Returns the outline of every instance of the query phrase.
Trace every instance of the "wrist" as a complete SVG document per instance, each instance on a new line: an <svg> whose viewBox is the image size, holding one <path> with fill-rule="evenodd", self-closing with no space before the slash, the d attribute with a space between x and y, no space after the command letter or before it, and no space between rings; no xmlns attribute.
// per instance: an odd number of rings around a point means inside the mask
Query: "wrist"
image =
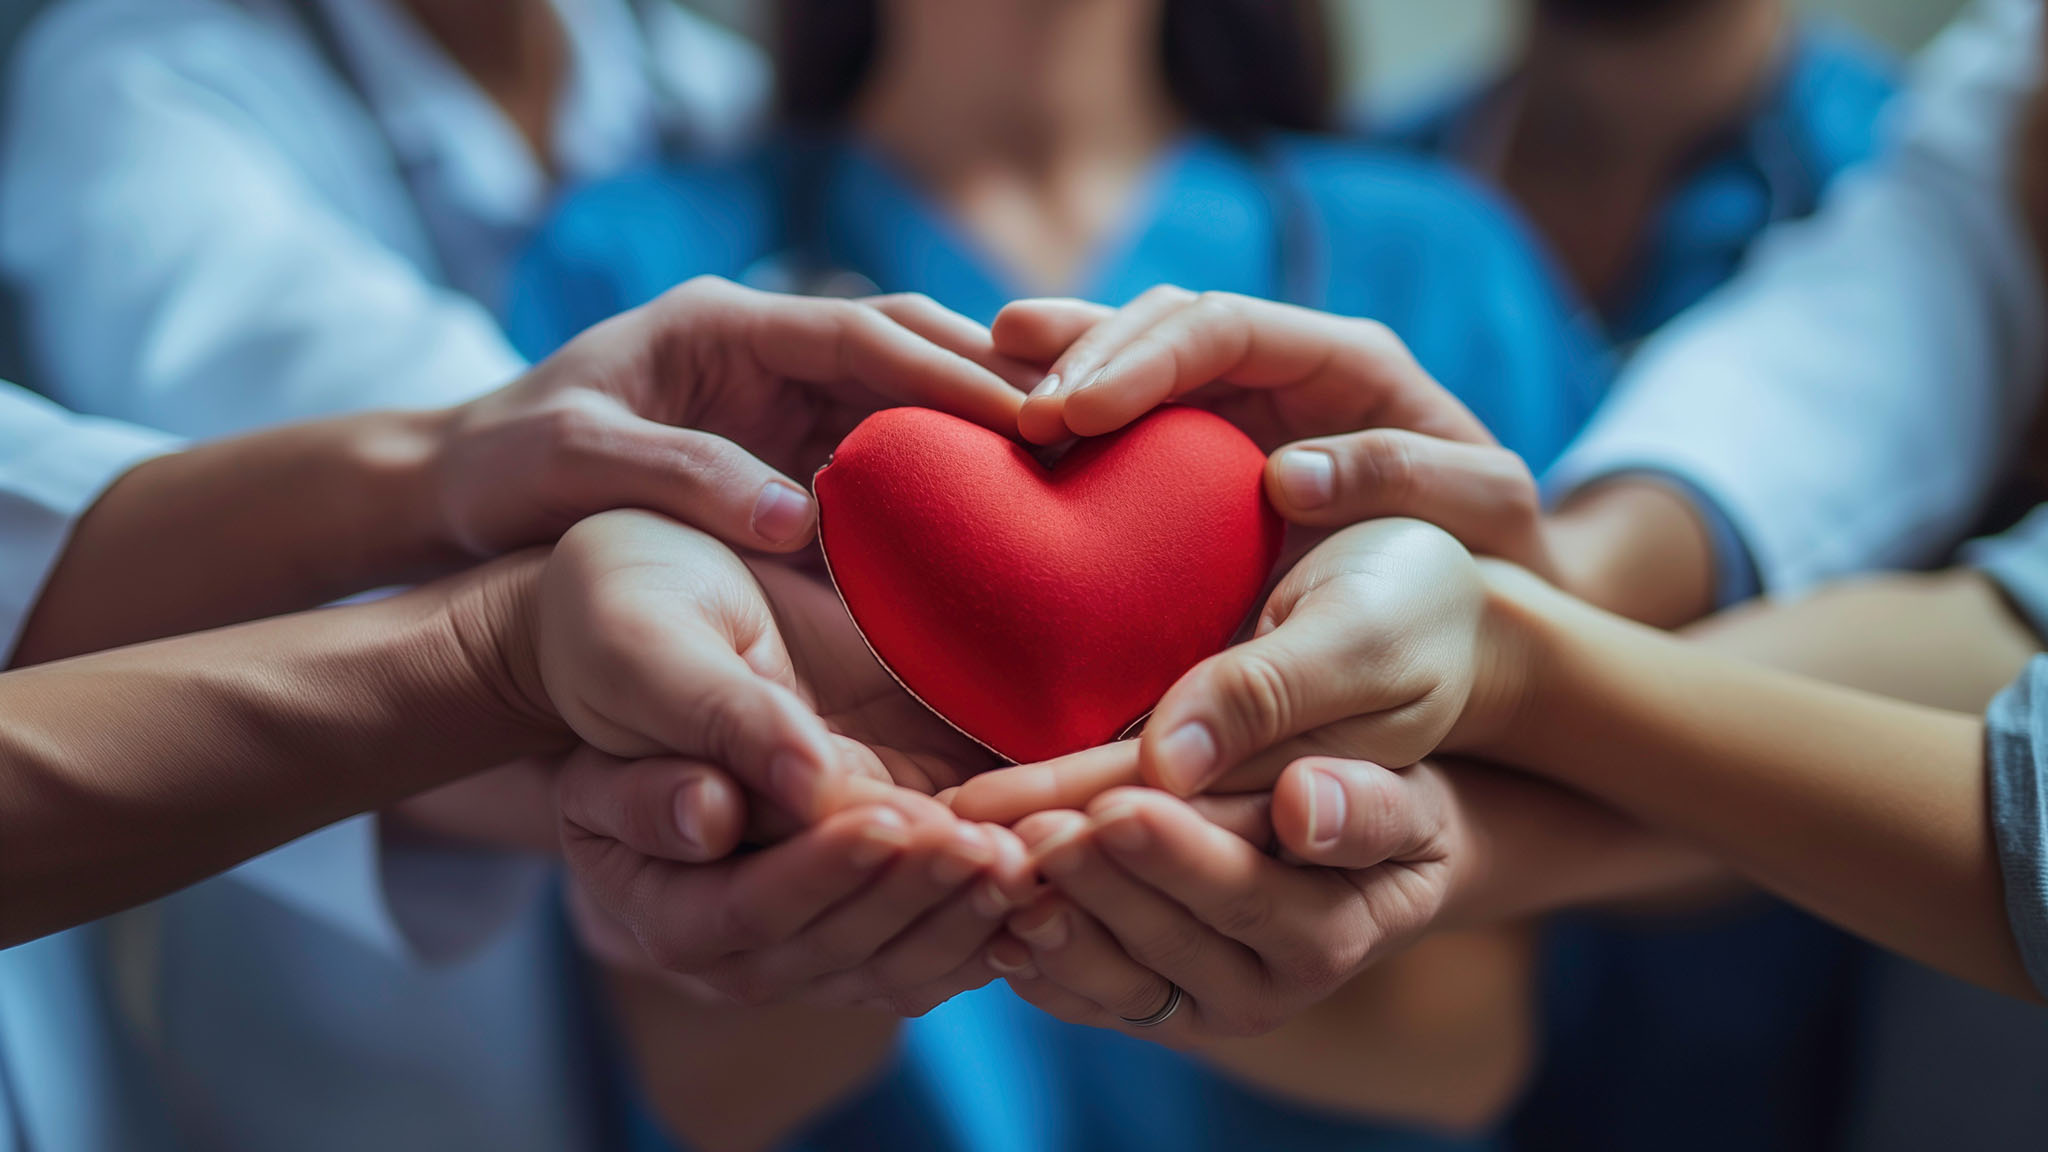
<svg viewBox="0 0 2048 1152"><path fill-rule="evenodd" d="M1473 685L1466 706L1445 743L1445 751L1508 763L1517 762L1514 753L1552 705L1548 698L1555 683L1555 649L1561 637L1555 620L1560 606L1571 603L1569 597L1520 567L1502 561L1480 560L1485 599L1475 650Z"/></svg>
<svg viewBox="0 0 2048 1152"><path fill-rule="evenodd" d="M373 412L348 420L347 458L358 482L344 489L349 504L337 514L357 526L356 536L364 545L359 553L373 568L355 583L389 584L421 581L451 570L471 559L458 543L449 524L440 484L441 462L455 417L452 410Z"/></svg>
<svg viewBox="0 0 2048 1152"><path fill-rule="evenodd" d="M577 741L545 690L540 670L538 636L539 606L547 553L537 548L493 561L425 589L438 599L432 643L439 649L433 656L444 669L454 690L491 723L530 741L532 753L569 750Z"/></svg>

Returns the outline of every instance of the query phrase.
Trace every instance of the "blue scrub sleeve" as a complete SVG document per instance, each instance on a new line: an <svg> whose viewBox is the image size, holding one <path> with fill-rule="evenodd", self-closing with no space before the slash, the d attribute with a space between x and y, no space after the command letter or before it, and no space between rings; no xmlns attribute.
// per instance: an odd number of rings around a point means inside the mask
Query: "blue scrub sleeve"
<svg viewBox="0 0 2048 1152"><path fill-rule="evenodd" d="M2048 657L2035 657L2021 678L1994 700L1987 715L1986 747L1991 811L2005 889L2008 917L2028 973L2039 993L2048 998Z"/></svg>

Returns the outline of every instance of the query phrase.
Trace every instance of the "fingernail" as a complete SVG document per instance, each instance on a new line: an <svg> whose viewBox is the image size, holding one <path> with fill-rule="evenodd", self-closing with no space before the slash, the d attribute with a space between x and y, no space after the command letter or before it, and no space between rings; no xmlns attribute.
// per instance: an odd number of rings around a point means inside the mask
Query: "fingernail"
<svg viewBox="0 0 2048 1152"><path fill-rule="evenodd" d="M1333 458L1326 452L1298 449L1282 452L1275 471L1282 494L1291 506L1303 510L1320 508L1330 503L1335 497L1335 467Z"/></svg>
<svg viewBox="0 0 2048 1152"><path fill-rule="evenodd" d="M976 886L970 897L971 908L981 917L992 920L1002 918L1013 906L1008 896L995 881L990 880Z"/></svg>
<svg viewBox="0 0 2048 1152"><path fill-rule="evenodd" d="M1327 848L1335 844L1340 837L1346 816L1346 795L1340 782L1335 776L1320 770L1312 770L1308 793L1310 840L1312 848Z"/></svg>
<svg viewBox="0 0 2048 1152"><path fill-rule="evenodd" d="M1048 375L1027 394L1026 400L1036 400L1050 397L1057 393L1062 382L1059 374L1055 373Z"/></svg>
<svg viewBox="0 0 2048 1152"><path fill-rule="evenodd" d="M1193 794L1209 782L1217 760L1216 741L1206 725L1198 721L1185 724L1171 732L1160 741L1157 748L1158 772L1162 783L1169 790L1183 795Z"/></svg>
<svg viewBox="0 0 2048 1152"><path fill-rule="evenodd" d="M1125 852L1136 853L1144 850L1150 842L1149 832L1135 807L1120 806L1104 812L1097 819L1097 835L1112 847Z"/></svg>
<svg viewBox="0 0 2048 1152"><path fill-rule="evenodd" d="M1012 923L1010 930L1037 949L1044 950L1057 949L1066 943L1069 935L1065 915L1056 910L1044 922L1026 927Z"/></svg>
<svg viewBox="0 0 2048 1152"><path fill-rule="evenodd" d="M703 777L699 776L686 781L678 790L675 796L673 814L676 835L685 851L693 856L701 857L707 854L707 839L704 828L705 812L709 802L710 786Z"/></svg>
<svg viewBox="0 0 2048 1152"><path fill-rule="evenodd" d="M811 503L809 497L793 486L777 479L764 486L753 509L751 527L758 537L776 543L787 543L799 537L809 526L811 519Z"/></svg>
<svg viewBox="0 0 2048 1152"><path fill-rule="evenodd" d="M874 868L891 858L908 843L908 826L899 813L889 809L879 809L863 828L859 839L848 857L850 865L857 870L866 870Z"/></svg>

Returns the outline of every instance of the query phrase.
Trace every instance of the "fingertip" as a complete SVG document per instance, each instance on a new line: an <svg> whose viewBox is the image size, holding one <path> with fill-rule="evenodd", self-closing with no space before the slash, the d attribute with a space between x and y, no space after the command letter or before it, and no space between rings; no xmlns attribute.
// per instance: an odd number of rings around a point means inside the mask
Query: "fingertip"
<svg viewBox="0 0 2048 1152"><path fill-rule="evenodd" d="M1284 847L1307 862L1350 868L1369 867L1385 860L1388 845L1376 841L1359 810L1370 794L1395 778L1387 770L1368 762L1310 756L1289 765L1275 785L1272 818L1276 836Z"/></svg>
<svg viewBox="0 0 2048 1152"><path fill-rule="evenodd" d="M1285 447L1269 458L1266 474L1267 497L1284 518L1294 519L1319 513L1327 509L1336 499L1337 469L1335 460L1329 453L1311 448Z"/></svg>
<svg viewBox="0 0 2048 1152"><path fill-rule="evenodd" d="M1191 719L1161 724L1156 713L1154 722L1148 724L1140 740L1140 772L1148 784L1177 796L1194 795L1215 780L1222 770L1219 745L1213 728L1203 720Z"/></svg>
<svg viewBox="0 0 2048 1152"><path fill-rule="evenodd" d="M1094 371L1084 379L1065 388L1061 394L1061 418L1069 435L1083 437L1099 436L1115 431L1130 423L1143 413L1128 411L1129 404L1117 393L1111 367L1103 367Z"/></svg>
<svg viewBox="0 0 2048 1152"><path fill-rule="evenodd" d="M1017 425L1019 433L1032 444L1043 446L1055 444L1070 437L1062 412L1062 401L1056 393L1035 392L1023 402L1018 414ZM1048 376L1046 382L1054 382L1057 388L1058 376Z"/></svg>
<svg viewBox="0 0 2048 1152"><path fill-rule="evenodd" d="M847 820L854 825L846 853L847 865L859 871L868 871L893 858L909 845L911 837L910 823L899 813L889 807L875 807L850 813Z"/></svg>
<svg viewBox="0 0 2048 1152"><path fill-rule="evenodd" d="M1068 838L1087 825L1087 817L1080 812L1071 810L1048 810L1034 813L1017 822L1013 830L1027 850L1035 854L1045 847L1060 839Z"/></svg>
<svg viewBox="0 0 2048 1152"><path fill-rule="evenodd" d="M756 499L748 525L758 547L774 552L789 552L807 545L815 534L817 519L815 502L810 495L788 481L778 478L765 484Z"/></svg>
<svg viewBox="0 0 2048 1152"><path fill-rule="evenodd" d="M745 827L746 811L744 796L736 784L722 772L705 767L687 773L676 789L671 804L676 829L682 849L682 863L701 863L724 858L737 847Z"/></svg>

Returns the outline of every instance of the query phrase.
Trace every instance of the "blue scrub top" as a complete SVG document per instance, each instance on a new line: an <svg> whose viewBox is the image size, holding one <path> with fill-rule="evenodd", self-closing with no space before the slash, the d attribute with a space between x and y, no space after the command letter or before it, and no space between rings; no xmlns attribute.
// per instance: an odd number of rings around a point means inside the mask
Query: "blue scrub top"
<svg viewBox="0 0 2048 1152"><path fill-rule="evenodd" d="M1126 222L1069 294L1117 305L1160 283L1273 298L1381 321L1407 342L1419 361L1537 470L1549 465L1597 404L1611 372L1592 325L1517 220L1484 191L1440 166L1342 140L1279 138L1252 152L1210 136L1193 134L1161 158ZM780 144L729 162L678 163L605 182L574 193L561 205L516 270L506 322L516 344L530 356L543 356L585 327L702 273L746 281L793 248L823 249L815 263L860 273L884 292L920 292L985 323L1007 302L1027 293L883 158L853 141L817 145L823 158L793 177L808 150ZM817 184L808 211L792 208L791 180ZM797 212L822 219L822 227L792 227Z"/></svg>
<svg viewBox="0 0 2048 1152"><path fill-rule="evenodd" d="M1519 224L1488 195L1445 168L1341 140L1275 139L1255 153L1208 136L1191 136L1160 160L1127 225L1099 254L1075 294L1118 304L1159 283L1277 298L1381 321L1404 339L1421 362L1538 470L1550 463L1599 402L1609 370L1591 327ZM824 250L817 263L863 275L883 292L918 291L984 323L1019 292L994 262L878 155L844 139L819 146L782 144L724 163L678 163L582 189L563 204L517 268L507 326L524 353L540 358L585 327L699 274L746 280L794 248ZM1487 1147L1490 1143L1365 1123L1284 1105L1236 1086L1182 1055L1114 1033L1070 1026L1039 1013L998 984L959 998L907 1026L901 1057L884 1081L798 1142L803 1149L917 1148L974 1152L1081 1152L1131 1148L1361 1150L1399 1152ZM650 1149L665 1144L642 1117L636 1143ZM790 218L806 212L824 226L800 226Z"/></svg>
<svg viewBox="0 0 2048 1152"><path fill-rule="evenodd" d="M1737 271L1752 242L1770 225L1811 215L1832 179L1878 151L1880 114L1897 89L1893 60L1853 35L1822 26L1803 29L1788 52L1775 81L1746 123L1700 159L1657 214L1624 298L1607 304L1607 334L1617 345L1632 346L1727 281ZM1428 103L1420 112L1369 128L1366 134L1385 144L1457 162L1469 156L1480 114L1498 87L1490 85Z"/></svg>

